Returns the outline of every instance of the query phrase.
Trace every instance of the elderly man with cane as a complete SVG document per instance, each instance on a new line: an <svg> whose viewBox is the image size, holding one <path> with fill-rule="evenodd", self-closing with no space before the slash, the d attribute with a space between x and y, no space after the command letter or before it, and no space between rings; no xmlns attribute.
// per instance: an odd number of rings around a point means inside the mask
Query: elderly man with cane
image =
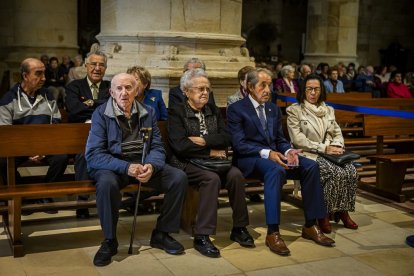
<svg viewBox="0 0 414 276"><path fill-rule="evenodd" d="M168 234L179 231L181 210L187 187L187 179L185 174L181 171L165 164L165 153L157 123L155 113L153 109L135 100L137 93L137 82L133 76L125 73L117 74L112 80L110 91L111 96L108 101L97 108L92 116L92 124L86 147L86 159L90 176L96 180L96 198L98 213L104 236L104 240L94 258L94 266L104 266L110 264L112 256L117 255L118 245L116 233L121 197L120 190L129 183L134 181L154 188L165 194L164 201L156 226L152 233L150 244L152 247L162 249L168 253L176 255L184 253L184 247ZM148 135L147 143L144 148L144 137ZM145 134L149 128L151 128L151 133Z"/></svg>

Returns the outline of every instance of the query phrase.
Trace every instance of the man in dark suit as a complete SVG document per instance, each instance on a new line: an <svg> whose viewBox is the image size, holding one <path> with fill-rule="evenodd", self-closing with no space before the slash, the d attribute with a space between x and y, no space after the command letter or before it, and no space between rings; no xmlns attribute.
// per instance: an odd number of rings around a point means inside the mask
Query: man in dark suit
<svg viewBox="0 0 414 276"><path fill-rule="evenodd" d="M87 71L87 76L83 79L75 80L69 83L66 88L66 106L68 113L68 119L70 123L90 123L92 114L97 107L107 101L110 95L109 93L110 83L111 82L103 80L107 66L107 57L103 52L98 51L92 52L87 55L85 64ZM75 156L75 180L85 180L89 179L86 166L86 161L83 154L79 154ZM88 209L77 209L76 214L78 218L89 218L89 213ZM80 196L79 199L84 200L88 198L87 196Z"/></svg>
<svg viewBox="0 0 414 276"><path fill-rule="evenodd" d="M247 73L247 84L249 96L229 106L227 113L229 131L232 135L232 141L234 152L234 161L243 173L245 177L250 176L260 177L264 182L264 199L267 229L266 244L272 252L281 255L289 255L290 253L279 232L281 191L286 178L299 179L301 183L303 203L306 222L302 230L302 237L313 240L320 245L330 246L335 242L324 235L316 224L316 219L326 217L326 211L320 179L319 168L316 162L298 155L300 151L292 148L290 143L285 139L282 128L282 115L280 109L269 101L271 93L270 87L272 80L270 71L261 68Z"/></svg>
<svg viewBox="0 0 414 276"><path fill-rule="evenodd" d="M95 52L89 53L86 59L85 65L87 69L87 76L83 79L71 81L66 88L66 104L69 122L76 123L82 123L90 120L93 112L98 106L105 102L109 97L110 81L103 81L107 65L107 56L102 52Z"/></svg>
<svg viewBox="0 0 414 276"><path fill-rule="evenodd" d="M184 103L186 98L184 93L181 89L179 84L178 86L171 88L169 92L169 98L168 107L176 106L178 104ZM188 70L193 69L200 68L206 71L206 67L204 63L204 62L197 58L190 58L185 64L183 70L184 73ZM209 99L208 103L215 105L215 102L213 92L211 90L209 97Z"/></svg>

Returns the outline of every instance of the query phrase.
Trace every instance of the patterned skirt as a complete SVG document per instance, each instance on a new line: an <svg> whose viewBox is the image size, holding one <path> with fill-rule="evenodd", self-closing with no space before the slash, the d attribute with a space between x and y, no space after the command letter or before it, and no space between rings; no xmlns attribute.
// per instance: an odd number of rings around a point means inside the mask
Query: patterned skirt
<svg viewBox="0 0 414 276"><path fill-rule="evenodd" d="M321 183L323 187L324 197L328 212L331 213L341 211L348 211L353 212L355 209L355 203L357 187L358 175L356 169L351 163L347 163L344 167L338 166L327 160L322 157L317 157L316 161L319 165L320 171Z"/></svg>

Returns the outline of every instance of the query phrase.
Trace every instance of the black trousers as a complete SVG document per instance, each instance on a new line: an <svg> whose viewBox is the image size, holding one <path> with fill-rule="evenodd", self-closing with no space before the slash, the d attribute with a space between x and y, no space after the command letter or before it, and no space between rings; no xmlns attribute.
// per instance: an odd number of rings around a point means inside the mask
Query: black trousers
<svg viewBox="0 0 414 276"><path fill-rule="evenodd" d="M199 191L199 197L200 197L197 217L194 234L199 235L212 235L216 233L217 219L217 213L218 203L217 198L223 182L228 192L231 207L233 211L233 227L244 227L248 225L249 221L246 201L245 196L245 183L242 174L238 168L232 167L225 175L221 176L214 172L201 169L190 163L184 168L188 178L189 185L195 186Z"/></svg>
<svg viewBox="0 0 414 276"><path fill-rule="evenodd" d="M49 155L43 159L49 166L47 173L45 177L45 182L60 182L68 163L68 155ZM4 184L7 185L7 158L0 158L0 175ZM19 157L15 159L15 163L16 169L23 163L27 161L29 157ZM16 171L16 183L20 183L21 179L20 174Z"/></svg>
<svg viewBox="0 0 414 276"><path fill-rule="evenodd" d="M155 173L151 178L149 182L142 185L154 188L165 195L164 200L157 222L156 229L165 232L173 232L177 233L179 230L183 202L185 197L188 184L186 174L182 171L166 164L163 169ZM89 175L96 180L96 203L101 226L106 239L116 239L116 231L119 215L119 209L121 201L121 195L120 190L131 182L136 180L126 175L120 175L108 170L93 170Z"/></svg>
<svg viewBox="0 0 414 276"><path fill-rule="evenodd" d="M84 154L76 154L74 157L75 161L74 165L75 175L75 179L76 181L85 180L89 180L90 178L87 169L87 163ZM89 199L89 195L79 195L78 198L78 200L87 200Z"/></svg>

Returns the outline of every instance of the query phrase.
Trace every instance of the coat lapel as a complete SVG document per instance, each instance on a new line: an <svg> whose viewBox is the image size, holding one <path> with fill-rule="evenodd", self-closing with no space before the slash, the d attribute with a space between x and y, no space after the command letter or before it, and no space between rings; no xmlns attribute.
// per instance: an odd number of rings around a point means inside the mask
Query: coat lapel
<svg viewBox="0 0 414 276"><path fill-rule="evenodd" d="M85 95L87 99L93 99L92 91L91 90L88 84L87 77L85 77L83 83L83 88L86 93L86 95Z"/></svg>
<svg viewBox="0 0 414 276"><path fill-rule="evenodd" d="M308 119L309 124L314 128L316 134L317 133L320 137L320 141L322 141L325 133L326 127L327 124L324 122L323 121L324 129L322 133L317 122L316 121L315 115L312 114L304 109L303 110L304 113L303 116Z"/></svg>

